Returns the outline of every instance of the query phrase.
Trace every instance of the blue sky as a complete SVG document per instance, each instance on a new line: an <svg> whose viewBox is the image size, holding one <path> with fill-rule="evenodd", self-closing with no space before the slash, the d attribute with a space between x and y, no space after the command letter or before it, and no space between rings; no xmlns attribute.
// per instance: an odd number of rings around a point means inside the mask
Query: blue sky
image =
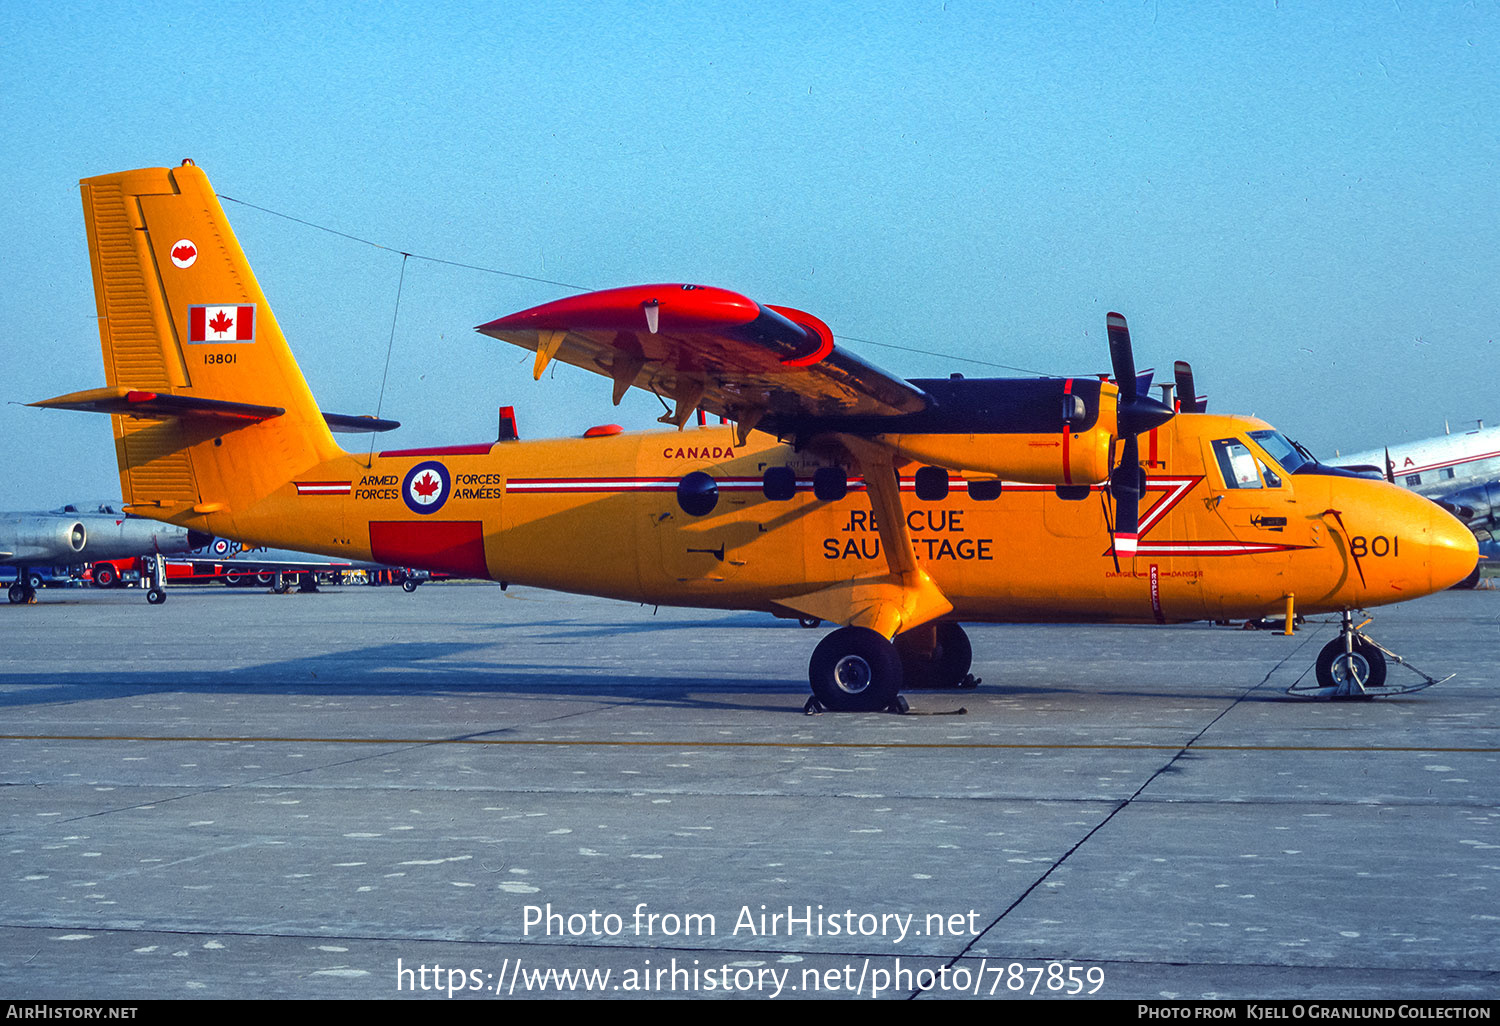
<svg viewBox="0 0 1500 1026"><path fill-rule="evenodd" d="M104 383L76 181L83 176L194 158L222 195L411 252L591 289L668 280L717 285L816 313L859 355L902 376L987 373L977 360L1057 375L1107 370L1103 315L1115 308L1129 317L1141 366L1190 359L1213 410L1259 414L1324 455L1441 433L1443 422L1500 421L1495 369L1500 258L1500 7L1487 3L1173 2L1003 4L937 3L148 4L12 3L0 7L0 157L11 190L0 210L0 339L2 508L35 508L119 492L107 419L12 405ZM473 325L568 293L568 288L414 259L408 261L385 396L380 391L402 257L228 201L225 207L321 405L336 412L375 412L404 422L383 448L491 439L498 405L516 405L523 437L571 435L599 422L651 428L661 406L640 392L611 408L608 381L565 366L534 384L527 354L473 333Z"/></svg>

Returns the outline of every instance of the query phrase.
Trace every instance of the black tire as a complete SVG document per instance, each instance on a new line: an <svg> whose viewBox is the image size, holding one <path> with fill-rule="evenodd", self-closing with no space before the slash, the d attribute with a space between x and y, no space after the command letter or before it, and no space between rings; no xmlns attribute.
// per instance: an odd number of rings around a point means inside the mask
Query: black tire
<svg viewBox="0 0 1500 1026"><path fill-rule="evenodd" d="M25 604L28 600L27 593L28 589L24 582L19 580L9 586L8 593L8 599L11 604Z"/></svg>
<svg viewBox="0 0 1500 1026"><path fill-rule="evenodd" d="M402 582L402 588L408 593L414 593L418 587L418 582L410 578L408 578Z"/></svg>
<svg viewBox="0 0 1500 1026"><path fill-rule="evenodd" d="M1481 576L1481 567L1477 562L1474 570L1465 578L1451 586L1449 590L1472 590L1476 588Z"/></svg>
<svg viewBox="0 0 1500 1026"><path fill-rule="evenodd" d="M1322 648L1316 662L1316 673L1319 684L1324 687L1338 687L1347 681L1351 672L1365 687L1379 687L1384 685L1387 677L1387 664L1384 654L1377 648L1362 639L1356 639L1352 654L1346 654L1342 637L1333 639Z"/></svg>
<svg viewBox="0 0 1500 1026"><path fill-rule="evenodd" d="M904 635L897 636L895 644L902 662L904 686L909 689L922 688L946 689L959 687L967 677L972 664L972 644L960 624L949 622L936 624L936 647L930 655L918 652L910 642L903 644Z"/></svg>
<svg viewBox="0 0 1500 1026"><path fill-rule="evenodd" d="M901 660L894 645L880 634L867 627L842 627L823 639L815 649L809 665L809 678L813 694L824 707L832 711L878 711L894 703L902 684Z"/></svg>
<svg viewBox="0 0 1500 1026"><path fill-rule="evenodd" d="M803 616L798 619L800 626L806 629L815 629L821 626L823 621L819 618L811 616Z"/></svg>
<svg viewBox="0 0 1500 1026"><path fill-rule="evenodd" d="M102 588L112 588L119 585L119 574L115 567L108 563L100 563L93 566L93 579L95 586Z"/></svg>
<svg viewBox="0 0 1500 1026"><path fill-rule="evenodd" d="M28 581L29 586L34 590L39 589L44 586L44 582L41 576L37 574L30 574Z"/></svg>
<svg viewBox="0 0 1500 1026"><path fill-rule="evenodd" d="M146 597L149 604L158 605L163 604L166 600L166 596L165 592L157 588L152 588L148 590Z"/></svg>

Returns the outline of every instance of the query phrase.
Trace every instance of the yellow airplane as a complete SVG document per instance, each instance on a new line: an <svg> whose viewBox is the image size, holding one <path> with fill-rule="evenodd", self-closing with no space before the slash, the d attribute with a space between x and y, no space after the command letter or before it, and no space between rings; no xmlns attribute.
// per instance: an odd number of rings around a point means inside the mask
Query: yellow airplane
<svg viewBox="0 0 1500 1026"><path fill-rule="evenodd" d="M107 385L34 404L111 414L123 492L131 512L246 542L654 604L752 610L840 624L817 645L808 670L815 699L830 710L874 710L897 704L900 689L970 684L971 648L962 621L1181 622L1340 612L1345 627L1318 659L1319 685L1330 694L1380 694L1385 659L1353 625L1350 610L1424 596L1463 579L1477 562L1474 535L1429 499L1317 464L1270 426L1255 419L1172 411L1137 377L1124 317L1108 316L1114 377L900 380L841 350L816 316L692 284L640 286L566 298L479 326L483 333L535 351L536 377L554 359L610 377L616 404L630 387L650 389L670 405L667 432L594 431L582 438L349 454L336 444L204 173L188 162L85 179L81 182Z"/></svg>

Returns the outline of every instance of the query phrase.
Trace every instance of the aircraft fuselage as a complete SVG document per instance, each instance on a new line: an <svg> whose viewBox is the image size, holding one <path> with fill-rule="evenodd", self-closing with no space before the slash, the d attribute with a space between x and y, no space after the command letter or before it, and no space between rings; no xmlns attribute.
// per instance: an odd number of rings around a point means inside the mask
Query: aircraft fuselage
<svg viewBox="0 0 1500 1026"><path fill-rule="evenodd" d="M385 452L368 459L347 455L313 468L244 511L207 517L215 532L233 537L352 558L654 604L756 609L794 615L811 612L801 597L887 572L881 531L856 466L842 465L850 484L843 499L821 500L814 492L815 473L841 464L812 444L800 450L759 433L740 446L729 426L677 431ZM1248 435L1269 426L1248 418L1182 414L1141 443L1147 476L1138 553L1132 561L1112 554L1108 489L1096 484L1082 500L1063 500L1050 485L1004 483L994 499L952 474L945 498L919 496L912 463L899 468L903 517L917 562L954 607L948 618L963 621L1069 620L1155 622L1251 617L1282 611L1290 593L1300 614L1399 601L1446 586L1473 568L1473 537L1437 506L1383 482L1315 473L1287 474ZM796 480L791 498L769 498L766 471L789 467ZM684 479L691 478L713 498L707 510L678 500ZM1240 487L1226 487L1226 441L1241 461Z"/></svg>

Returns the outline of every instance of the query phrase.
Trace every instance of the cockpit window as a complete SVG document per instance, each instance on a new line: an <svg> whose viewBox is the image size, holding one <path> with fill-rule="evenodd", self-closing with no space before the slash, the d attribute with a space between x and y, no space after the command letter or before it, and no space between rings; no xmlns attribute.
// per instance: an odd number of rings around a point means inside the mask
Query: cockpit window
<svg viewBox="0 0 1500 1026"><path fill-rule="evenodd" d="M1278 431L1272 429L1253 431L1248 434L1286 473L1295 474L1303 466L1317 463L1316 459L1297 443L1288 439Z"/></svg>
<svg viewBox="0 0 1500 1026"><path fill-rule="evenodd" d="M1244 443L1236 438L1213 440L1212 445L1227 488L1258 489L1262 487L1261 479L1257 467L1257 460Z"/></svg>

